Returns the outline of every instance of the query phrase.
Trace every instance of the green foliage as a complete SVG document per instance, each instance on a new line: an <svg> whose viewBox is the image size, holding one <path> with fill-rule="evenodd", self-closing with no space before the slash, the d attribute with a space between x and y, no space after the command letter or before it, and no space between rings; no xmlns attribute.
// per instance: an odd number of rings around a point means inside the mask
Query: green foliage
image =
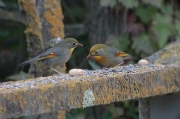
<svg viewBox="0 0 180 119"><path fill-rule="evenodd" d="M147 5L151 5L156 7L159 8L162 6L163 0L142 0L143 3Z"/></svg>
<svg viewBox="0 0 180 119"><path fill-rule="evenodd" d="M139 5L139 1L137 0L100 0L100 5L104 7L111 7L112 8L116 5L117 5L118 2L122 4L124 7L129 8L133 8L138 6Z"/></svg>
<svg viewBox="0 0 180 119"><path fill-rule="evenodd" d="M158 9L152 6L149 6L145 7L141 6L137 8L136 7L135 12L136 14L144 24L148 24L155 16L158 10Z"/></svg>
<svg viewBox="0 0 180 119"><path fill-rule="evenodd" d="M167 15L157 14L156 15L154 19L154 23L152 27L152 31L153 29L156 33L158 37L158 45L160 49L164 47L167 42L170 35L173 35L174 31L174 29L172 23L172 18Z"/></svg>
<svg viewBox="0 0 180 119"><path fill-rule="evenodd" d="M135 104L134 106L135 101L124 101L124 108L126 112L126 116L127 115L133 118L134 119L138 119L138 114L137 116L138 112L138 107L137 106L135 107L134 108Z"/></svg>
<svg viewBox="0 0 180 119"><path fill-rule="evenodd" d="M76 110L71 110L71 112L70 113L66 113L66 119L85 119L85 118L87 111L86 109L74 109Z"/></svg>
<svg viewBox="0 0 180 119"><path fill-rule="evenodd" d="M103 6L109 7L117 6L113 8L116 9L118 5L128 9L131 9L131 14L127 14L127 31L125 32L126 36L125 37L122 33L119 38L115 39L114 43L113 45L123 50L127 50L131 38L133 41L132 46L136 51L136 53L141 53L149 55L158 50L163 48L168 42L169 41L174 40L170 38L180 38L180 10L176 8L173 8L173 7L170 2L163 2L163 0L142 0L140 3L139 0L112 0L114 1L106 0L101 0ZM178 4L176 1L174 4ZM120 3L122 4L117 4Z"/></svg>
<svg viewBox="0 0 180 119"><path fill-rule="evenodd" d="M122 5L126 8L133 8L138 7L139 3L139 0L118 0L121 4L122 2Z"/></svg>
<svg viewBox="0 0 180 119"><path fill-rule="evenodd" d="M163 5L160 10L161 10L162 13L166 15L172 15L173 13L172 5L171 7L168 3L167 5ZM173 18L171 16L168 17Z"/></svg>
<svg viewBox="0 0 180 119"><path fill-rule="evenodd" d="M117 103L120 105L116 106L113 102L113 104L106 105L106 111L103 113L102 118L103 119L128 119L126 118L131 119L138 119L138 108L136 104L137 104L137 101L125 101Z"/></svg>
<svg viewBox="0 0 180 119"><path fill-rule="evenodd" d="M102 117L102 119L113 119L112 114L108 111L109 112L105 112Z"/></svg>
<svg viewBox="0 0 180 119"><path fill-rule="evenodd" d="M123 51L127 51L128 50L128 46L130 46L130 41L128 37L128 34L126 33L122 34L120 36L113 40L113 46L114 46L119 49Z"/></svg>
<svg viewBox="0 0 180 119"><path fill-rule="evenodd" d="M108 7L108 6L112 8L113 7L117 4L117 0L100 0L100 5L104 7Z"/></svg>
<svg viewBox="0 0 180 119"><path fill-rule="evenodd" d="M124 111L123 107L116 106L112 104L111 104L108 111L109 111L109 112L113 118L113 119L117 119L122 116L124 115Z"/></svg>
<svg viewBox="0 0 180 119"><path fill-rule="evenodd" d="M145 33L143 33L135 37L133 37L133 42L134 40L132 47L137 51L135 52L141 53L139 52L143 52L149 55L153 53L153 51L154 53L153 48L150 42L150 36Z"/></svg>

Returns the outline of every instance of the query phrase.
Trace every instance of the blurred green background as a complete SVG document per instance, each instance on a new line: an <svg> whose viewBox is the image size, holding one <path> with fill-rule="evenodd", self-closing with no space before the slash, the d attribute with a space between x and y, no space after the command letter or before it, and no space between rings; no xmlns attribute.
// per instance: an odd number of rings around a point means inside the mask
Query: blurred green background
<svg viewBox="0 0 180 119"><path fill-rule="evenodd" d="M126 52L139 59L147 57L164 47L168 43L179 39L180 35L180 0L98 0L93 0L89 1L81 0L62 0L61 5L63 9L65 29L65 33L66 37L74 37L84 44L84 48L77 48L74 52L70 60L67 64L67 71L72 68L95 69L99 68L99 64L93 60L87 61L86 56L88 55L89 49L94 43L105 43L117 47L117 48ZM18 69L18 64L28 59L28 54L26 50L26 38L24 32L25 28L26 28L24 24L25 18L24 14L19 10L18 1L16 0L0 0L0 72L0 81L3 82L5 81L22 79L27 77L26 73L28 72L29 64L22 69ZM84 109L80 109L72 110L66 114L67 119L138 119L138 101L125 101L123 102L118 102L107 105L96 106Z"/></svg>

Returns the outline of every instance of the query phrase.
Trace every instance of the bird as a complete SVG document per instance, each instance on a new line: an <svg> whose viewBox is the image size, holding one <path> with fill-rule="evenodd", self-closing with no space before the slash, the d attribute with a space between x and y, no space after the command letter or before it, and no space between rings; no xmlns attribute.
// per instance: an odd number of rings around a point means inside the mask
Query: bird
<svg viewBox="0 0 180 119"><path fill-rule="evenodd" d="M119 66L125 63L124 61L127 60L133 59L133 56L130 55L114 47L105 45L106 44L95 44L97 45L93 45L90 49L89 55L86 57L88 58L92 57L91 56L96 60L102 65L106 67L113 67L119 65Z"/></svg>
<svg viewBox="0 0 180 119"><path fill-rule="evenodd" d="M48 66L53 70L58 73L61 74L61 73L54 68L52 67L55 66L62 65L66 63L70 58L73 51L77 46L84 46L78 42L75 38L67 38L58 43L53 47L49 49L48 49L35 57L31 59L19 64L19 67L25 66L27 64L34 63L32 62L43 61L41 62Z"/></svg>

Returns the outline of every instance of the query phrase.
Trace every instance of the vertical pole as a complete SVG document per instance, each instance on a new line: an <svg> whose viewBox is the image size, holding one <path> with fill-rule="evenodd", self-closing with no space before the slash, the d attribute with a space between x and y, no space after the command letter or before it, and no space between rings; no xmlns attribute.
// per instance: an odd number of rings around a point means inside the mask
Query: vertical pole
<svg viewBox="0 0 180 119"><path fill-rule="evenodd" d="M150 119L150 110L149 103L149 99L139 99L139 119Z"/></svg>

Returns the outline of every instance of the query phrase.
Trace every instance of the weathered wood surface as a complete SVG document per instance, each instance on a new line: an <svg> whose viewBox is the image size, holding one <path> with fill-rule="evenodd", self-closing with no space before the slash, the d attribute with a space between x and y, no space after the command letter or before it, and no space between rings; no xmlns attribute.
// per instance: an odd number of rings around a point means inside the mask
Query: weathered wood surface
<svg viewBox="0 0 180 119"><path fill-rule="evenodd" d="M149 118L156 119L160 119L160 118L164 119L164 117L168 118L172 117L171 118L176 116L179 115L179 111L175 108L178 103L176 100L172 100L175 98L172 98L170 102L173 101L174 105L170 104L172 105L166 104L168 103L163 100L159 100L159 103L157 100L156 104L151 103L151 105L149 105L149 102L153 102L151 101L157 98L157 96L155 97L153 97L144 99L140 99L139 102L139 119L151 119ZM180 40L177 40L177 41L170 44L166 46L166 47L159 51L155 53L151 56L147 58L148 61L154 64L165 64L163 65L174 64L179 65L180 63ZM164 110L160 109L158 112L157 110L157 106L159 110L160 106L161 108L163 103L169 106L167 107L169 108L164 108ZM167 98L170 96L165 95L164 96L160 96L158 97ZM155 117L154 113L157 114ZM168 111L169 111L169 113L165 113ZM152 109L149 108L151 107ZM156 111L154 111L155 109ZM175 119L174 117L173 119ZM179 119L178 117L177 119ZM177 99L178 101L178 98ZM167 111L164 111L165 110ZM172 112L174 113L171 113Z"/></svg>
<svg viewBox="0 0 180 119"><path fill-rule="evenodd" d="M71 76L67 74L59 76L57 75L46 77L42 77L34 79L24 80L26 81L9 82L0 84L0 118L21 116L37 114L50 112L58 110L66 110L91 106L96 105L108 104L112 102L123 101L123 100L143 98L153 96L166 94L180 91L180 66L175 65L161 66L163 65L157 66L151 65L145 66L129 65L124 67L118 67L107 69L102 70L90 71L85 70L81 76Z"/></svg>
<svg viewBox="0 0 180 119"><path fill-rule="evenodd" d="M151 56L147 58L151 63L156 64L165 64L163 65L171 64L175 64L180 65L180 40L176 40L178 41L172 43L168 45L164 48L161 50L155 53Z"/></svg>

